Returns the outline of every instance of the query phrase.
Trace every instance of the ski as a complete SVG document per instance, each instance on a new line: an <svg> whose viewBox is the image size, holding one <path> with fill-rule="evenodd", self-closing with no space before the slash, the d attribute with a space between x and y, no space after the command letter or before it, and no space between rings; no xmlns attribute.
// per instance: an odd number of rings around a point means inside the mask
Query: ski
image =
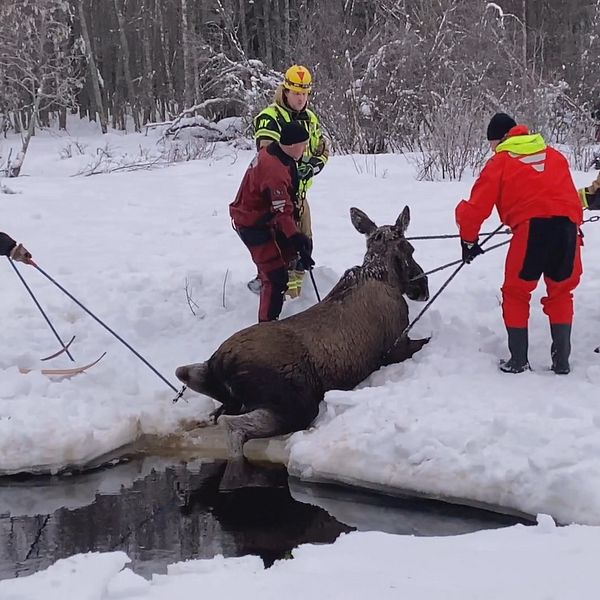
<svg viewBox="0 0 600 600"><path fill-rule="evenodd" d="M97 364L106 354L105 351L101 356L92 362L78 367L55 369L42 369L36 372L52 377L52 376L59 377L69 377L80 374ZM37 371L35 369L20 367L19 370L22 374L26 374Z"/></svg>
<svg viewBox="0 0 600 600"><path fill-rule="evenodd" d="M62 349L53 354L46 357L40 359L40 361L46 361L50 360L59 356L63 353L68 349L69 349L76 336L74 335L65 345Z"/></svg>

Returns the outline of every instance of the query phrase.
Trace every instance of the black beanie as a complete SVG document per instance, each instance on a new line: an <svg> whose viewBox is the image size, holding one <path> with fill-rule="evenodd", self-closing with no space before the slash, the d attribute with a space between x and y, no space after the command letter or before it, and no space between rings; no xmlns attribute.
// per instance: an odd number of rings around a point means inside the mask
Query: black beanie
<svg viewBox="0 0 600 600"><path fill-rule="evenodd" d="M287 123L282 127L280 137L280 145L291 145L307 141L309 137L308 132L304 126L295 120L294 122Z"/></svg>
<svg viewBox="0 0 600 600"><path fill-rule="evenodd" d="M514 119L505 113L496 113L491 119L487 128L487 141L493 141L500 140L507 134L509 130L517 124Z"/></svg>

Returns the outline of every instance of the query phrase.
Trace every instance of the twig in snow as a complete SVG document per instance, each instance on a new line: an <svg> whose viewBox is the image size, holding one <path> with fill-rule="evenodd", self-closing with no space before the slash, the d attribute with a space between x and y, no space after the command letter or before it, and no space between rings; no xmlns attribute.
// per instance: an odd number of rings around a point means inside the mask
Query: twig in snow
<svg viewBox="0 0 600 600"><path fill-rule="evenodd" d="M223 308L227 309L226 302L226 284L229 272L229 269L227 268L224 279L223 283L222 294L222 302Z"/></svg>
<svg viewBox="0 0 600 600"><path fill-rule="evenodd" d="M192 297L193 291L189 278L186 277L185 282L185 289L186 299L191 312L195 316L197 315L196 310L195 312L194 307L199 310L199 307Z"/></svg>

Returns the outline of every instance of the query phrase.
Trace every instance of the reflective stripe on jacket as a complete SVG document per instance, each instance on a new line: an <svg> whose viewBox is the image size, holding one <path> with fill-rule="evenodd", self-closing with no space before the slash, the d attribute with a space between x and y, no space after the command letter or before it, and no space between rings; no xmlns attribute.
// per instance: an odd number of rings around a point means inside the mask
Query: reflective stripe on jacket
<svg viewBox="0 0 600 600"><path fill-rule="evenodd" d="M322 143L323 139L318 118L315 113L308 109L292 115L291 111L275 103L273 103L261 111L254 119L255 135L255 139L266 138L279 141L282 126L289 122L296 121L300 122L307 130L309 134L309 142L305 151L305 155L309 157L316 156L322 157L323 152ZM328 156L325 156L323 161L326 162Z"/></svg>
<svg viewBox="0 0 600 600"><path fill-rule="evenodd" d="M283 87L279 86L275 94L275 101L259 113L254 119L254 136L257 141L265 140L279 141L281 129L285 124L294 121L300 122L307 130L309 134L309 142L305 151L303 160L309 163L311 158L317 158L323 167L328 160L329 154L326 141L322 133L318 117L313 111L307 108L301 111L293 111L285 105L283 97ZM301 188L308 189L312 184L312 178L301 182Z"/></svg>
<svg viewBox="0 0 600 600"><path fill-rule="evenodd" d="M573 181L566 158L554 148L547 146L542 136L538 134L530 135L526 126L518 125L510 130L507 139L497 146L494 156L489 159L472 188L469 200L462 200L456 208L456 219L462 238L468 241L476 241L481 225L496 206L502 222L512 228L534 217L565 216L578 225L583 219L581 201Z"/></svg>

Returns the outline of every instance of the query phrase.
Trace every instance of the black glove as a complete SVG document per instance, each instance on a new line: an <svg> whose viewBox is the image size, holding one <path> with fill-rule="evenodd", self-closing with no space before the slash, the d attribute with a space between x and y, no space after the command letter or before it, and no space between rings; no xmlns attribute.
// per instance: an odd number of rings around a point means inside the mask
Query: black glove
<svg viewBox="0 0 600 600"><path fill-rule="evenodd" d="M9 256L11 252L16 246L16 241L6 234L7 233L0 232L0 255Z"/></svg>
<svg viewBox="0 0 600 600"><path fill-rule="evenodd" d="M479 255L484 253L484 250L480 246L477 239L475 242L469 242L462 239L461 238L462 258L463 262L469 264L475 258Z"/></svg>
<svg viewBox="0 0 600 600"><path fill-rule="evenodd" d="M593 193L588 192L587 187L585 192L587 207L590 210L600 210L600 188Z"/></svg>
<svg viewBox="0 0 600 600"><path fill-rule="evenodd" d="M306 180L310 179L316 175L321 171L324 166L324 162L319 158L313 156L307 161L303 161L298 164L298 175L300 180Z"/></svg>
<svg viewBox="0 0 600 600"><path fill-rule="evenodd" d="M299 163L297 168L298 172L298 176L299 180L304 181L311 179L313 176L313 167L310 163L306 162Z"/></svg>
<svg viewBox="0 0 600 600"><path fill-rule="evenodd" d="M300 266L305 270L311 270L315 263L311 256L312 250L312 243L309 237L302 233L297 233L288 238L293 247L298 254L300 259Z"/></svg>

